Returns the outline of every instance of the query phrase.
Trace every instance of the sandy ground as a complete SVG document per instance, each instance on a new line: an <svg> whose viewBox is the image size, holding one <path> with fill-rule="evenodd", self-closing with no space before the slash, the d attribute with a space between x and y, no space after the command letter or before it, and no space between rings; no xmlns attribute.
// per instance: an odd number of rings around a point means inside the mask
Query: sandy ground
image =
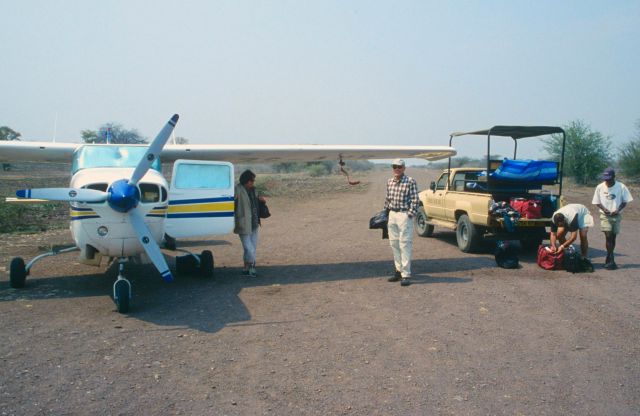
<svg viewBox="0 0 640 416"><path fill-rule="evenodd" d="M640 221L626 218L617 247L619 271L604 271L604 239L597 228L589 233L596 270L592 275L545 271L537 267L533 255L521 255L522 268L514 270L497 269L489 246L483 254L464 254L458 251L453 233L437 229L435 238L414 238L414 284L408 287L385 281L392 269L391 250L378 231L368 230L368 218L382 207L386 172L373 173L368 191L299 200L281 197L269 199L272 217L264 221L259 250L258 278L240 277L241 245L235 235L209 240L183 242L180 247L194 250L213 249L217 268L213 279L185 275L168 285L150 268L132 267L127 270L134 289L133 309L129 315L118 315L109 296L116 272L76 264L74 252L45 260L35 266L24 290L9 289L6 263L12 255L30 258L48 246L71 241L67 230L31 235L2 235L0 291L0 414L26 415L56 414L323 415L640 415L640 283L637 241ZM415 172L421 188L435 178Z"/></svg>

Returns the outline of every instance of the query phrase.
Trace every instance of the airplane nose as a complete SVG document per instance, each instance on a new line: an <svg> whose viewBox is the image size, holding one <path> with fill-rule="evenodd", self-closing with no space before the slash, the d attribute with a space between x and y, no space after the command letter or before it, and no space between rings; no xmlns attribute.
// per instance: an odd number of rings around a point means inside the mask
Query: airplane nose
<svg viewBox="0 0 640 416"><path fill-rule="evenodd" d="M112 183L107 192L109 193L108 203L111 208L119 212L125 213L136 207L140 200L140 193L137 186L129 184L129 181L125 179L121 179Z"/></svg>

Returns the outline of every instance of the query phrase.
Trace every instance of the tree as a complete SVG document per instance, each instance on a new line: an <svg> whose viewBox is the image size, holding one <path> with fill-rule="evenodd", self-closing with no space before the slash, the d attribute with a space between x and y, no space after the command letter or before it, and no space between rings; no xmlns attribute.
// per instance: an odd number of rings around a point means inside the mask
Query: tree
<svg viewBox="0 0 640 416"><path fill-rule="evenodd" d="M566 134L566 142L564 162L564 175L574 178L577 183L582 184L596 183L602 170L610 165L612 160L611 148L612 146L610 138L597 131L593 131L590 126L578 119L563 127ZM550 138L544 141L544 148L553 160L560 161L562 152L562 134L553 134Z"/></svg>
<svg viewBox="0 0 640 416"><path fill-rule="evenodd" d="M13 140L20 140L21 133L15 131L7 126L0 126L0 140L6 141ZM2 167L3 171L7 171L11 169L11 165L8 163L2 163Z"/></svg>
<svg viewBox="0 0 640 416"><path fill-rule="evenodd" d="M6 126L1 126L0 129L0 140L4 140L3 141L7 140L11 141L12 140L20 140L21 134Z"/></svg>
<svg viewBox="0 0 640 416"><path fill-rule="evenodd" d="M622 171L626 176L638 178L640 175L640 118L636 122L636 129L634 134L630 141L623 145L620 150L620 154L618 162Z"/></svg>
<svg viewBox="0 0 640 416"><path fill-rule="evenodd" d="M109 143L116 144L139 144L148 143L147 139L143 137L134 129L125 129L122 125L114 123L105 123L97 131L91 130L82 130L81 132L82 138L85 143L107 143L107 137L109 137Z"/></svg>
<svg viewBox="0 0 640 416"><path fill-rule="evenodd" d="M176 137L175 138L175 144L181 145L183 144L187 144L189 143L188 139L180 136Z"/></svg>

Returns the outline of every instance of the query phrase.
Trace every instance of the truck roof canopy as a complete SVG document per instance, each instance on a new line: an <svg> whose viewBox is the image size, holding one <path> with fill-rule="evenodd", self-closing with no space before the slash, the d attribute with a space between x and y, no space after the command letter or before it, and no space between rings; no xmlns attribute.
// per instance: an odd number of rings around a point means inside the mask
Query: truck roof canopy
<svg viewBox="0 0 640 416"><path fill-rule="evenodd" d="M514 139L518 139L558 133L564 133L563 129L559 127L547 126L495 126L489 129L467 132L457 132L451 133L452 137L467 135L486 135L511 137Z"/></svg>

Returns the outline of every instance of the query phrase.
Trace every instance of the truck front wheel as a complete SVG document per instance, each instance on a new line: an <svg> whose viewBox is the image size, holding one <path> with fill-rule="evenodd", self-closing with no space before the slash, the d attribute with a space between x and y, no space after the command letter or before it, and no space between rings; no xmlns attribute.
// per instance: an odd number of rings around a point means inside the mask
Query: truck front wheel
<svg viewBox="0 0 640 416"><path fill-rule="evenodd" d="M481 237L477 229L474 224L472 224L469 218L465 213L459 217L457 222L456 237L458 246L461 251L466 253L475 251L479 245Z"/></svg>
<svg viewBox="0 0 640 416"><path fill-rule="evenodd" d="M434 231L434 227L432 224L428 224L427 221L428 218L423 206L419 207L415 220L415 229L417 234L422 237L431 237Z"/></svg>

